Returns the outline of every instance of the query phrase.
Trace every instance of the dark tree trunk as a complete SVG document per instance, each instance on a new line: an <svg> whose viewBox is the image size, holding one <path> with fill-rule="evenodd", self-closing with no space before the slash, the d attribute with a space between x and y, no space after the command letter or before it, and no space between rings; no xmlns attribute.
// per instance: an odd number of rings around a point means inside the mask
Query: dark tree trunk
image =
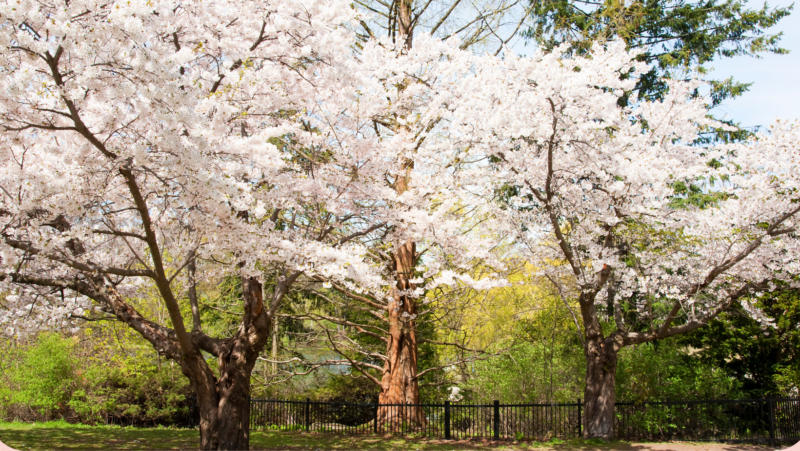
<svg viewBox="0 0 800 451"><path fill-rule="evenodd" d="M208 399L198 396L198 407L200 415L200 450L249 450L249 379L250 373L247 368L228 366L224 376L215 382L216 394ZM225 384L224 380L237 379L237 383Z"/></svg>
<svg viewBox="0 0 800 451"><path fill-rule="evenodd" d="M605 440L610 440L614 438L615 379L618 359L618 349L611 340L594 339L586 341L585 355L587 364L586 375L584 422L584 438L599 438Z"/></svg>
<svg viewBox="0 0 800 451"><path fill-rule="evenodd" d="M583 429L585 438L599 438L605 440L613 439L614 433L615 378L616 374L618 354L623 345L621 338L615 334L608 337L604 337L601 324L598 320L595 303L596 292L583 292L579 297L584 330L584 351L586 362L586 383L584 397L585 401L583 421L584 425Z"/></svg>
<svg viewBox="0 0 800 451"><path fill-rule="evenodd" d="M264 348L269 334L272 321L263 301L262 285L253 278L243 278L244 317L239 329L233 337L225 341L218 354L219 377L215 376L200 356L193 359L185 359L182 365L183 373L189 377L196 392L200 419L200 449L205 450L249 450L249 437L250 377L260 350Z"/></svg>
<svg viewBox="0 0 800 451"><path fill-rule="evenodd" d="M416 323L414 319L416 312L416 299L402 292L416 288L409 281L413 273L415 257L415 245L410 240L397 250L394 263L397 274L397 290L389 307L389 339L387 347L387 360L384 366L379 397L379 404L413 404L417 406L396 407L381 407L378 412L378 423L385 426L393 427L403 423L421 427L427 423L423 410L417 405L420 403L417 370L418 353L416 336Z"/></svg>

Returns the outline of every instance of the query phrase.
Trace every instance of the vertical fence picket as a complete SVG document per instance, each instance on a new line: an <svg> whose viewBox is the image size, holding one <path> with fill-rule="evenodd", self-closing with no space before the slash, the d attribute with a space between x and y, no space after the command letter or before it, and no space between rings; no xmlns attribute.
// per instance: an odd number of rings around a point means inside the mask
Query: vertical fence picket
<svg viewBox="0 0 800 451"><path fill-rule="evenodd" d="M444 424L444 428L445 440L451 440L451 404L449 400L445 401Z"/></svg>
<svg viewBox="0 0 800 451"><path fill-rule="evenodd" d="M774 402L773 398L768 400L769 432L769 446L775 446L775 435L774 413L775 415L774 408Z"/></svg>
<svg viewBox="0 0 800 451"><path fill-rule="evenodd" d="M305 428L305 432L309 432L310 424L310 399L308 398L306 399L305 408L304 422Z"/></svg>

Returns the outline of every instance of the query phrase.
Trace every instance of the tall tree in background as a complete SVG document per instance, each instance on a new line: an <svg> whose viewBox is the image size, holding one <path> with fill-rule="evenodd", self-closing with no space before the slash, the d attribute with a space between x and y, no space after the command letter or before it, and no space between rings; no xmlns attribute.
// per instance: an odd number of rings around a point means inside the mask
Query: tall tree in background
<svg viewBox="0 0 800 451"><path fill-rule="evenodd" d="M497 54L523 30L529 8L523 0L487 0L479 2L459 0L393 0L388 2L381 0L356 0L355 5L360 9L369 13L369 19L361 22L361 35L363 39L374 37L387 37L394 45L403 45L411 47L415 33L425 33L443 40L454 38L458 40L460 48L482 53L487 52Z"/></svg>
<svg viewBox="0 0 800 451"><path fill-rule="evenodd" d="M569 43L569 52L583 54L591 49L593 42L620 39L625 42L628 49L640 51L638 59L651 65L650 70L638 75L636 86L619 99L623 103L640 100L661 98L668 90L667 79L690 77L692 72L698 70L703 72L715 58L747 55L756 57L764 53L789 53L778 44L782 33L770 34L766 31L790 14L792 7L770 9L766 3L760 9L750 9L743 0L703 0L697 1L675 0L635 0L631 2L612 0L597 2L577 0L530 1L529 26L523 34L549 51L564 43ZM746 92L751 83L742 83L729 79L710 82L712 107Z"/></svg>
<svg viewBox="0 0 800 451"><path fill-rule="evenodd" d="M437 4L432 1L394 0L390 3L358 1L357 5L374 14L371 23L361 22L364 39L377 37L375 26L386 32L385 37L402 55L413 51L415 31L419 29L446 39L453 36L461 38L460 48L467 48L499 40L497 51L519 31L524 15L519 12L520 2L487 2L478 6L458 0ZM419 404L418 344L416 319L419 313L417 286L419 256L422 250L414 240L388 243L392 251L386 255L386 261L395 279L396 286L386 310L388 321L387 347L380 382L381 390L378 402L384 404ZM400 136L410 142L409 148L401 149L401 172L392 175L391 185L400 198L412 187L412 173L415 167L414 153L425 141L440 119L426 111L426 105L418 104L404 111L395 108L392 114L376 118L373 123L376 134L387 139ZM378 416L381 423L393 421L408 421L422 426L426 421L421 408L381 409ZM404 97L407 89L413 93L425 79L435 79L438 74L423 72L417 68L406 73L411 76L395 84L398 97ZM502 39L498 34L504 20L515 11L521 22ZM369 308L383 308L380 302L372 302ZM423 121L414 117L422 113ZM402 203L398 203L398 208L402 209Z"/></svg>

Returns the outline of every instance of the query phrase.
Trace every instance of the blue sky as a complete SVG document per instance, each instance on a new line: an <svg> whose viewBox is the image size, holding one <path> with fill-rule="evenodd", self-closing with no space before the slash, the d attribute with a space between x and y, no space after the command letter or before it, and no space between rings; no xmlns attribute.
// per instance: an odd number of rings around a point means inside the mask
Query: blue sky
<svg viewBox="0 0 800 451"><path fill-rule="evenodd" d="M731 119L746 127L762 126L767 128L776 118L787 119L800 119L800 1L794 11L787 17L781 20L777 26L769 30L770 34L784 32L780 46L789 50L790 54L782 55L767 54L759 58L746 56L718 59L707 65L710 70L707 79L724 79L733 76L736 81L753 83L749 91L739 98L725 102L714 110L715 116L721 119ZM511 46L519 54L529 54L533 49L520 39L515 39ZM770 7L784 7L792 4L793 0L781 0L768 3ZM758 9L764 4L757 1L752 1L747 4L752 9Z"/></svg>
<svg viewBox="0 0 800 451"><path fill-rule="evenodd" d="M782 46L791 52L787 55L767 55L759 59L751 57L738 57L715 60L709 66L714 68L708 78L721 79L732 76L738 81L754 83L749 92L734 100L728 100L715 110L716 116L720 118L728 118L739 122L744 126L769 126L777 116L783 119L800 119L800 38L800 4L797 4L792 14L784 19L772 30L783 31ZM782 0L768 5L773 6L790 6L792 1ZM759 3L754 2L749 5L755 9Z"/></svg>

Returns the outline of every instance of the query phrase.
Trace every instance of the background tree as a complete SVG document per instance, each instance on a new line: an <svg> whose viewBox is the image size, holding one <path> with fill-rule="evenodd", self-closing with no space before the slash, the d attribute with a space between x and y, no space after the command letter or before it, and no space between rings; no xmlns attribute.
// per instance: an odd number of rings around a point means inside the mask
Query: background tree
<svg viewBox="0 0 800 451"><path fill-rule="evenodd" d="M741 382L743 391L751 398L786 396L794 396L798 386L798 334L795 326L798 321L798 293L796 289L779 289L774 292L765 294L745 304L735 305L706 326L680 338L680 342L697 350L693 356L707 365L718 368L729 377ZM755 319L748 309L757 312Z"/></svg>
<svg viewBox="0 0 800 451"><path fill-rule="evenodd" d="M769 8L766 2L760 9L749 9L745 1L734 0L718 1L653 0L626 2L611 0L598 3L567 0L548 0L530 2L529 27L522 33L548 51L568 42L570 53L583 54L589 51L595 41L622 40L628 49L641 52L636 59L650 64L650 70L638 75L635 87L619 99L623 102L661 98L668 90L667 79L687 79L695 71L704 72L715 58L745 55L757 57L764 52L782 54L789 52L779 45L782 33L770 34L766 31L791 12L793 6L782 8ZM726 99L736 97L746 92L750 84L729 79L710 82L711 107L717 106Z"/></svg>
<svg viewBox="0 0 800 451"><path fill-rule="evenodd" d="M498 55L504 46L514 40L522 30L528 8L522 0L488 0L479 2L458 0L394 0L390 1L376 0L360 0L355 2L356 7L370 14L361 23L360 33L363 39L387 37L394 45L412 47L415 34L425 33L443 40L454 38L458 40L460 48L473 50L479 53L489 52Z"/></svg>
<svg viewBox="0 0 800 451"><path fill-rule="evenodd" d="M452 237L460 232L445 222L456 216L481 217L471 206L455 206L461 197L454 190L432 194L429 187L442 185L441 179L448 177L437 163L420 165L416 160L419 155L439 151L436 133L441 132L438 108L447 108L448 87L455 81L447 76L469 68L465 53L455 62L440 59L453 48L427 36L414 41L414 31L422 12L415 11L413 2L403 0L392 5L388 35L360 45L359 56L362 62L369 62L369 68L362 67L376 87L374 92L360 88L360 105L370 105L370 109L348 111L353 136L363 135L396 152L395 164L400 167L380 176L397 197L390 205L400 220L386 223L371 235L369 252L374 262L385 267L394 286L388 305L376 300L387 293L373 293L365 297L362 291L345 296L360 299L371 309L384 312L387 318L385 359L380 380L381 392L379 399L382 404L419 404L417 319L420 311L417 301L429 289L436 288L441 271L467 272L474 262L468 263L476 254L489 258L484 251L492 246L486 239L475 239L480 230L475 230L472 239L458 238L445 245L420 240L411 229L415 220L408 210L408 198L433 199L441 213L431 218L440 222L432 227L446 229L445 235ZM426 422L424 414L419 407L405 410L379 409L379 422L406 421L421 425ZM420 262L423 252L449 264L436 267ZM441 98L430 104L436 95ZM418 50L414 42L422 43Z"/></svg>

